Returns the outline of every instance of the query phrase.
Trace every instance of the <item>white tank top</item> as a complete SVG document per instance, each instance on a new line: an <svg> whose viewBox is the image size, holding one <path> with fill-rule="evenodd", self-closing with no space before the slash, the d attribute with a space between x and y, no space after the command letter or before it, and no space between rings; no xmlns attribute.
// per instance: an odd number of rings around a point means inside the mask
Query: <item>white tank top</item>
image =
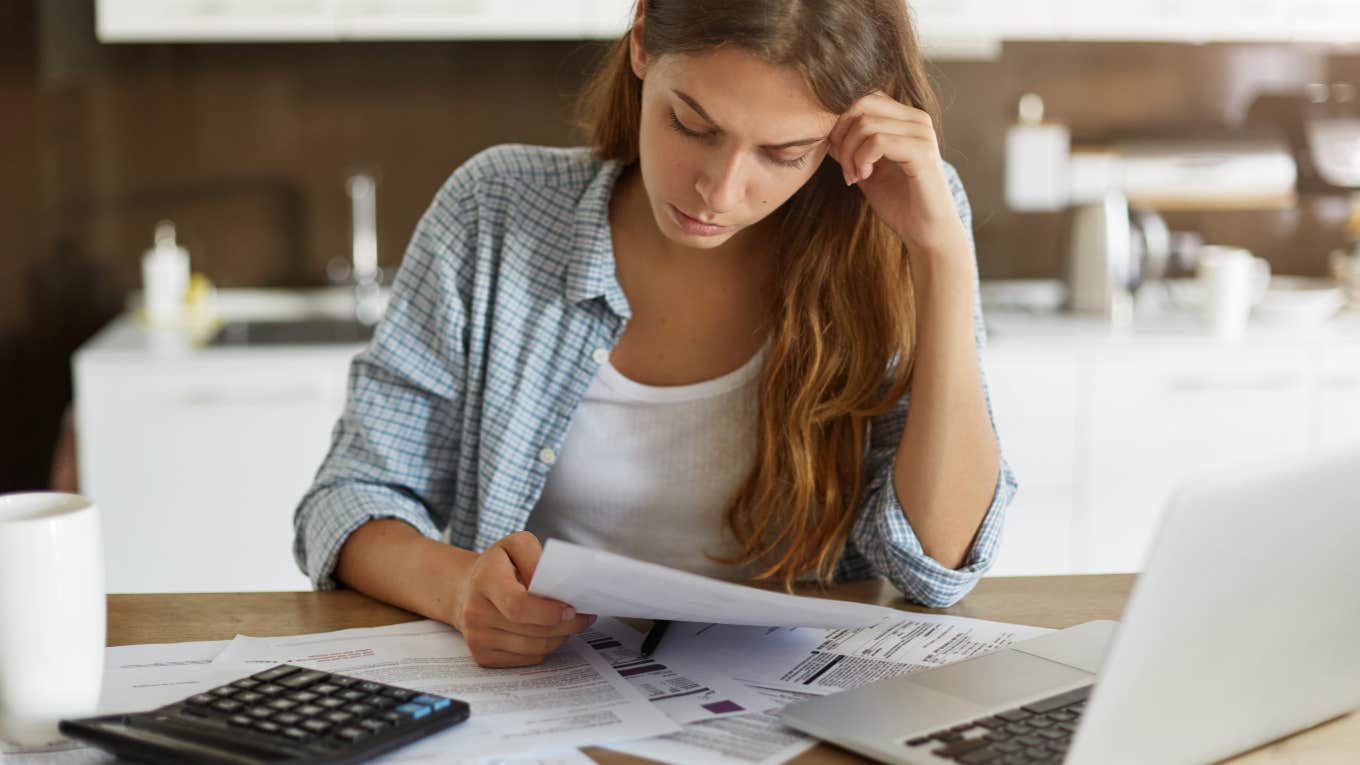
<svg viewBox="0 0 1360 765"><path fill-rule="evenodd" d="M748 568L714 562L705 553L727 556L739 549L723 521L729 502L753 466L758 426L758 379L769 343L739 369L718 378L686 386L647 386L628 379L607 361L600 367L570 425L542 494L525 527L543 540L556 538L703 575L732 580L750 579Z"/></svg>

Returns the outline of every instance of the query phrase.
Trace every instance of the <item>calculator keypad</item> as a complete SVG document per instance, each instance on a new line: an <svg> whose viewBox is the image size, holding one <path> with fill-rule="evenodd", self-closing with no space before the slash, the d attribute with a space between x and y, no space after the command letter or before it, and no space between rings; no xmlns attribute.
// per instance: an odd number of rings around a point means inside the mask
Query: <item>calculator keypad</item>
<svg viewBox="0 0 1360 765"><path fill-rule="evenodd" d="M350 746L362 740L422 719L453 704L448 698L288 665L281 665L189 698L180 705L181 714L195 718L218 717L228 725L315 748L331 750Z"/></svg>

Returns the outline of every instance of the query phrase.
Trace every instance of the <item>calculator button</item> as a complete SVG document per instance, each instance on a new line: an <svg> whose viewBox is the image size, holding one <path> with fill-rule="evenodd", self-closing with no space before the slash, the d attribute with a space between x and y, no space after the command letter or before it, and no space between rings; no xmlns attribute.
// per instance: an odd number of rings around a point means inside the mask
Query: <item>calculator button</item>
<svg viewBox="0 0 1360 765"><path fill-rule="evenodd" d="M375 693L379 692L384 688L380 684L370 681L367 681L356 684L355 688L368 693Z"/></svg>
<svg viewBox="0 0 1360 765"><path fill-rule="evenodd" d="M288 695L287 698L302 703L309 703L320 697L318 694L308 691L297 691Z"/></svg>
<svg viewBox="0 0 1360 765"><path fill-rule="evenodd" d="M341 676L336 675L330 678L328 682L334 685L347 688L359 682L360 681L356 678Z"/></svg>
<svg viewBox="0 0 1360 765"><path fill-rule="evenodd" d="M368 719L359 722L359 726L373 733L377 733L383 731L388 727L386 723L380 720Z"/></svg>
<svg viewBox="0 0 1360 765"><path fill-rule="evenodd" d="M300 728L294 727L287 727L282 730L283 735L294 740L300 741L304 741L310 738L312 734Z"/></svg>
<svg viewBox="0 0 1360 765"><path fill-rule="evenodd" d="M191 706L207 706L212 704L219 699L209 694L198 694L188 698L185 703Z"/></svg>
<svg viewBox="0 0 1360 765"><path fill-rule="evenodd" d="M326 683L318 684L310 689L310 691L321 695L326 695L334 692L340 689L340 686L336 685L332 682L328 682Z"/></svg>
<svg viewBox="0 0 1360 765"><path fill-rule="evenodd" d="M395 712L385 712L377 719L381 719L395 725L405 722L407 718L400 714Z"/></svg>
<svg viewBox="0 0 1360 765"><path fill-rule="evenodd" d="M258 719L269 719L275 712L267 707L257 706L249 709L246 713L252 717Z"/></svg>
<svg viewBox="0 0 1360 765"><path fill-rule="evenodd" d="M329 721L336 724L343 724L353 719L353 715L343 712L332 712L324 715L324 718Z"/></svg>
<svg viewBox="0 0 1360 765"><path fill-rule="evenodd" d="M266 698L261 694L252 691L242 691L233 698L245 704L252 704Z"/></svg>
<svg viewBox="0 0 1360 765"><path fill-rule="evenodd" d="M371 706L379 710L389 709L397 705L398 701L387 696L375 695L367 698L363 703Z"/></svg>
<svg viewBox="0 0 1360 765"><path fill-rule="evenodd" d="M360 691L351 689L352 690L346 690L336 694L336 697L352 702L356 702L364 699L369 695Z"/></svg>
<svg viewBox="0 0 1360 765"><path fill-rule="evenodd" d="M274 709L282 711L289 710L298 705L297 703L288 699L280 698L268 702L268 706Z"/></svg>
<svg viewBox="0 0 1360 765"><path fill-rule="evenodd" d="M450 706L451 702L450 699L424 694L411 699L411 703L420 704L432 707L436 711Z"/></svg>
<svg viewBox="0 0 1360 765"><path fill-rule="evenodd" d="M235 726L248 727L252 726L255 721L249 716L237 714L228 718L228 723Z"/></svg>
<svg viewBox="0 0 1360 765"><path fill-rule="evenodd" d="M209 693L217 697L228 698L237 693L238 689L228 686L223 686L211 690Z"/></svg>
<svg viewBox="0 0 1360 765"><path fill-rule="evenodd" d="M323 707L308 704L297 708L294 711L298 714L308 717L312 717L325 711Z"/></svg>
<svg viewBox="0 0 1360 765"><path fill-rule="evenodd" d="M275 684L270 683L268 684L260 685L253 689L253 691L267 696L271 696L279 694L287 690L283 687Z"/></svg>
<svg viewBox="0 0 1360 765"><path fill-rule="evenodd" d="M273 722L266 720L259 720L261 721L256 721L254 725L255 729L268 733L276 733L281 730L281 726Z"/></svg>
<svg viewBox="0 0 1360 765"><path fill-rule="evenodd" d="M364 716L368 715L374 711L372 707L362 704L352 704L344 708L345 711L357 716Z"/></svg>
<svg viewBox="0 0 1360 765"><path fill-rule="evenodd" d="M286 712L275 715L272 719L277 722L284 725L295 725L304 719L302 716L292 712Z"/></svg>
<svg viewBox="0 0 1360 765"><path fill-rule="evenodd" d="M401 688L390 687L383 691L384 695L400 701L407 701L417 694L413 691Z"/></svg>
<svg viewBox="0 0 1360 765"><path fill-rule="evenodd" d="M301 727L314 733L324 733L330 730L332 726L331 724L322 720L311 719L302 722Z"/></svg>
<svg viewBox="0 0 1360 765"><path fill-rule="evenodd" d="M219 711L231 713L241 709L243 705L237 701L229 699L222 699L213 703L211 707Z"/></svg>
<svg viewBox="0 0 1360 765"><path fill-rule="evenodd" d="M346 704L345 700L333 697L326 697L318 700L317 705L327 709L335 709Z"/></svg>
<svg viewBox="0 0 1360 765"><path fill-rule="evenodd" d="M283 665L252 675L252 679L267 683L271 683L277 680L297 673L303 670L299 667L286 665Z"/></svg>
<svg viewBox="0 0 1360 765"><path fill-rule="evenodd" d="M278 681L278 684L293 689L299 689L318 682L328 677L327 673L313 670L309 670L302 673L289 676Z"/></svg>
<svg viewBox="0 0 1360 765"><path fill-rule="evenodd" d="M352 727L345 727L336 732L337 737L351 742L360 740L368 735L363 729Z"/></svg>
<svg viewBox="0 0 1360 765"><path fill-rule="evenodd" d="M250 678L245 678L232 683L233 686L243 689L252 689L261 684L261 681Z"/></svg>
<svg viewBox="0 0 1360 765"><path fill-rule="evenodd" d="M412 719L420 719L430 713L430 708L424 705L411 703L407 703L397 707L395 711Z"/></svg>

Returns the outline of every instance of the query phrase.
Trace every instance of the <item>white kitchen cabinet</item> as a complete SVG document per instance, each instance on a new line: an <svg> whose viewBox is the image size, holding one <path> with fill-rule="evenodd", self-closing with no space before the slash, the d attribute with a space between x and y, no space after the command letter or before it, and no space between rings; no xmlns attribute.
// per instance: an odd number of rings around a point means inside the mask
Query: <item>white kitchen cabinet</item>
<svg viewBox="0 0 1360 765"><path fill-rule="evenodd" d="M340 39L364 40L437 39L575 39L583 36L583 2L568 0L516 0L510 3L499 0L335 0L337 15L336 28Z"/></svg>
<svg viewBox="0 0 1360 765"><path fill-rule="evenodd" d="M1312 423L1312 439L1318 451L1360 446L1360 348L1333 348L1323 352L1317 382L1317 394L1314 399Z"/></svg>
<svg viewBox="0 0 1360 765"><path fill-rule="evenodd" d="M1355 44L1360 41L1360 4L1353 0L1289 0L1292 37L1297 41L1314 42L1331 42Z"/></svg>
<svg viewBox="0 0 1360 765"><path fill-rule="evenodd" d="M1089 388L1080 378L1084 371L1074 355L1059 347L1046 352L1014 352L993 345L983 356L998 435L1006 458L1018 478L1020 488L1008 511L1001 549L990 575L1010 576L1065 573L1076 569L1078 553L1076 531L1082 527L1078 512L1079 480L1083 476L1080 423L1086 415Z"/></svg>
<svg viewBox="0 0 1360 765"><path fill-rule="evenodd" d="M305 590L310 586L292 559L292 512L311 482L328 448L331 431L343 407L349 362L359 345L201 349L161 343L124 315L85 344L73 358L80 486L101 508L106 553L107 585L110 592Z"/></svg>
<svg viewBox="0 0 1360 765"><path fill-rule="evenodd" d="M1088 508L1088 527L1079 571L1134 571L1140 569L1159 520L1173 489L1195 476L1223 468L1303 456L1308 450L1309 362L1307 353L1285 349L1274 351L1159 348L1126 352L1107 351L1093 372L1090 435L1090 472L1083 504Z"/></svg>
<svg viewBox="0 0 1360 765"><path fill-rule="evenodd" d="M335 0L96 0L96 36L102 42L124 42L315 41L335 40L337 36Z"/></svg>

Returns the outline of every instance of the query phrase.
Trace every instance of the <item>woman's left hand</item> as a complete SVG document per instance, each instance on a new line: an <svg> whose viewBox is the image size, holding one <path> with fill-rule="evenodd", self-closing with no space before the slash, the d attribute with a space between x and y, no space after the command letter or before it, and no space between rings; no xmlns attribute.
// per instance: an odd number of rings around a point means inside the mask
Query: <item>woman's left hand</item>
<svg viewBox="0 0 1360 765"><path fill-rule="evenodd" d="M841 165L847 184L857 183L874 211L906 244L914 262L923 254L928 258L972 258L968 238L953 201L931 118L925 111L901 103L877 91L856 101L837 121L829 136L829 154Z"/></svg>

